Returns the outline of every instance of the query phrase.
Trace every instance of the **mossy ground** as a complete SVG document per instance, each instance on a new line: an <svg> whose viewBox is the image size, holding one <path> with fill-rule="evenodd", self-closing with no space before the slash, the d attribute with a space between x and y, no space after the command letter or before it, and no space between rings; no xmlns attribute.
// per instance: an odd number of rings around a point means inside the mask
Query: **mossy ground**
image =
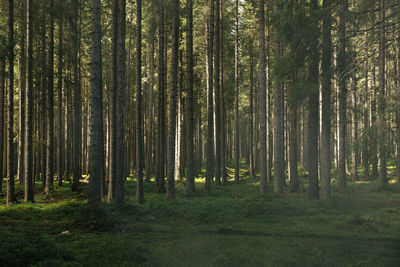
<svg viewBox="0 0 400 267"><path fill-rule="evenodd" d="M86 206L86 184L82 184L82 193L72 195L68 186L56 188L50 196L38 195L35 204L18 204L6 208L3 198L0 202L0 265L5 266L221 266L400 266L400 185L390 184L385 188L379 188L375 181L349 182L347 195L333 192L331 204L308 200L306 192L291 194L287 192L281 197L272 193L272 185L268 189L268 193L263 195L258 192L258 180L247 177L246 163L242 162L242 179L238 185L231 181L224 187L213 186L211 194L204 193L202 178L197 181L197 192L195 196L185 196L182 183L177 183L177 201L166 203L164 194L156 194L154 184L145 184L145 204L135 204L135 182L129 178L126 184L126 205L121 209L116 209L113 204L105 203L101 213L96 215L90 214ZM306 177L302 177L302 183L307 187ZM69 231L71 235L59 235L64 231Z"/></svg>

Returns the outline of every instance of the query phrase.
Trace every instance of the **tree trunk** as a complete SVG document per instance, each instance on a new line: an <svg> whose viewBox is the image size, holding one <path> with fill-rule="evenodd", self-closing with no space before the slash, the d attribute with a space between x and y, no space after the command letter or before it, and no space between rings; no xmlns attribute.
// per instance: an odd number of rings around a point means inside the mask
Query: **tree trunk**
<svg viewBox="0 0 400 267"><path fill-rule="evenodd" d="M175 156L176 132L177 108L178 86L178 60L179 38L179 0L173 0L173 8L174 12L173 17L173 42L172 51L171 74L171 81L170 104L169 118L168 147L168 154L167 161L168 165L167 172L168 186L167 184L166 200L175 200L175 178L174 174L175 168Z"/></svg>
<svg viewBox="0 0 400 267"><path fill-rule="evenodd" d="M47 111L47 132L46 137L47 141L46 162L46 182L45 191L47 194L51 190L53 190L54 163L54 0L50 0L50 22L49 45L49 69L48 78Z"/></svg>
<svg viewBox="0 0 400 267"><path fill-rule="evenodd" d="M331 153L330 149L331 145L330 141L331 135L331 94L332 58L331 19L331 13L328 11L331 7L329 0L323 0L323 9L329 12L324 16L322 34L322 61L321 65L322 75L322 113L321 128L320 161L321 186L320 199L323 201L331 201Z"/></svg>
<svg viewBox="0 0 400 267"><path fill-rule="evenodd" d="M141 48L142 37L141 33L142 29L142 0L137 0L137 13L136 18L137 22L136 28L137 32L136 37L137 45L136 43L137 51L137 70L136 74L137 82L136 110L137 114L136 123L136 152L137 178L136 197L136 201L140 203L144 203L143 184L143 162L144 158L143 141L142 125L143 121L142 108L142 86L141 81L142 75L141 71L142 63L141 57L142 47Z"/></svg>
<svg viewBox="0 0 400 267"><path fill-rule="evenodd" d="M343 193L347 191L346 178L346 134L347 120L346 116L347 106L347 91L346 84L347 80L346 57L346 48L347 44L346 37L346 24L345 13L347 10L347 0L344 0L340 7L339 20L339 43L337 61L338 74L339 84L339 94L338 98L339 102L339 132L338 136L339 140L338 145L338 177L337 190Z"/></svg>
<svg viewBox="0 0 400 267"><path fill-rule="evenodd" d="M282 83L276 75L274 81L274 143L274 192L279 194L283 194L283 189L285 176L284 151L284 89ZM281 42L279 36L275 35L274 46L274 57L276 62L281 56ZM265 119L265 115L259 117L261 122ZM275 5L274 9L276 12L277 6ZM259 159L263 160L263 156Z"/></svg>
<svg viewBox="0 0 400 267"><path fill-rule="evenodd" d="M259 122L259 138L258 142L260 146L260 159L259 157L260 165L260 192L265 193L267 189L267 172L266 143L266 88L265 69L266 65L265 58L265 27L264 4L264 0L259 0L259 65L259 84L257 104L258 104Z"/></svg>
<svg viewBox="0 0 400 267"><path fill-rule="evenodd" d="M215 46L214 63L214 85L215 105L214 109L215 115L215 131L216 135L215 140L215 149L216 147L215 156L215 181L216 185L221 185L221 157L222 151L221 153L222 148L221 139L221 115L220 100L221 96L220 91L220 37L221 39L220 30L220 1L216 0L215 11L216 16L215 17L215 37L216 37L214 45Z"/></svg>
<svg viewBox="0 0 400 267"><path fill-rule="evenodd" d="M99 210L101 202L101 181L103 174L103 156L104 152L103 137L103 110L102 87L102 73L101 22L101 0L92 0L92 36L91 59L91 81L90 104L90 118L89 135L90 139L89 156L89 171L90 177L89 182L88 205L90 210L95 211Z"/></svg>
<svg viewBox="0 0 400 267"><path fill-rule="evenodd" d="M26 50L27 54L26 63L26 90L25 125L25 142L24 161L25 173L24 177L25 193L24 200L34 202L33 185L34 180L33 175L33 150L32 146L33 124L33 74L32 76L33 57L33 0L27 0L27 23Z"/></svg>
<svg viewBox="0 0 400 267"><path fill-rule="evenodd" d="M378 121L379 129L378 131L379 135L379 160L380 164L379 175L379 183L381 187L387 184L387 179L386 156L386 144L387 140L386 129L386 123L385 112L386 108L385 91L385 56L386 45L385 34L385 9L384 0L380 0L380 5L379 18L381 22L379 33L379 84L378 107L378 115L379 123Z"/></svg>
<svg viewBox="0 0 400 267"><path fill-rule="evenodd" d="M186 186L186 191L189 195L195 193L195 180L194 182L195 169L194 158L195 160L194 151L194 113L193 74L193 0L187 0L186 3L187 14L186 29L186 92L187 94L185 107L186 109L185 120L186 118L185 126L186 124L186 177L187 181Z"/></svg>
<svg viewBox="0 0 400 267"><path fill-rule="evenodd" d="M368 82L369 84L368 71L368 44L369 46L368 37L368 33L366 33L365 48L365 73L364 96L364 117L363 115L364 121L364 125L362 143L362 157L364 169L364 179L368 181L370 172L369 156L369 133L368 135L369 127L369 87Z"/></svg>
<svg viewBox="0 0 400 267"><path fill-rule="evenodd" d="M155 162L152 161L153 157L152 158L153 152L152 154L153 148L153 131L154 117L153 119L154 113L154 104L155 106L154 99L154 39L151 39L150 50L150 81L148 111L148 125L146 151L146 166L145 164L146 172L146 178L149 183L151 181L152 171L152 167Z"/></svg>
<svg viewBox="0 0 400 267"><path fill-rule="evenodd" d="M249 174L251 178L254 178L254 127L253 129L254 123L254 109L253 105L254 93L253 94L254 86L254 55L252 49L250 52L250 106L250 110L249 115L250 119L249 124Z"/></svg>
<svg viewBox="0 0 400 267"><path fill-rule="evenodd" d="M2 193L2 186L4 174L3 165L4 167L4 139L5 109L5 57L1 56L0 57L0 193Z"/></svg>
<svg viewBox="0 0 400 267"><path fill-rule="evenodd" d="M240 163L239 132L239 72L238 74L239 68L239 13L239 0L236 0L235 16L235 69L234 73L235 85L235 128L234 132L235 136L234 138L235 154L235 182L237 183L239 180Z"/></svg>
<svg viewBox="0 0 400 267"><path fill-rule="evenodd" d="M158 185L158 190L160 193L165 192L165 149L166 145L165 134L165 115L166 117L165 110L165 64L164 54L165 48L165 34L164 29L165 25L164 16L164 2L165 1L161 0L160 6L159 29L159 50L158 73L158 138L157 165L157 173L156 182Z"/></svg>
<svg viewBox="0 0 400 267"><path fill-rule="evenodd" d="M358 164L357 160L358 132L357 109L357 82L355 77L352 77L352 93L351 97L352 101L352 111L351 132L352 141L351 158L351 174L353 182L358 180L357 166Z"/></svg>
<svg viewBox="0 0 400 267"><path fill-rule="evenodd" d="M289 107L289 113L290 111L289 119L290 123L289 134L289 171L290 187L290 192L295 193L299 192L298 168L297 149L297 104L295 103L291 103ZM293 101L297 101L295 100L293 99Z"/></svg>
<svg viewBox="0 0 400 267"><path fill-rule="evenodd" d="M213 179L214 173L214 166L213 143L213 134L214 130L213 119L213 55L214 33L214 15L215 11L214 8L214 4L215 0L211 0L210 15L208 38L208 81L207 104L207 109L208 127L207 136L206 159L206 172L205 191L210 193L211 189L211 183Z"/></svg>

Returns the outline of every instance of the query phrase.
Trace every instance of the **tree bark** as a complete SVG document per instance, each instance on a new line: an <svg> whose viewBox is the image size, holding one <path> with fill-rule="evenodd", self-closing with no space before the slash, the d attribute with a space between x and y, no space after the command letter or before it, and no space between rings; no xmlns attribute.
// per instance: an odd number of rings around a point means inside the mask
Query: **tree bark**
<svg viewBox="0 0 400 267"><path fill-rule="evenodd" d="M346 35L346 23L345 14L344 14L347 10L347 0L344 0L341 5L340 9L339 18L339 43L337 61L339 85L339 94L338 98L339 102L339 132L338 139L339 137L338 150L338 177L337 190L342 193L347 192L346 177L346 136L347 118L346 114L347 110L347 89L346 84L347 80L346 67L346 48L347 44Z"/></svg>
<svg viewBox="0 0 400 267"><path fill-rule="evenodd" d="M103 174L103 156L104 152L103 137L103 110L102 87L102 72L101 21L101 0L92 0L92 36L91 59L91 80L90 103L90 116L89 135L90 139L89 154L89 171L90 177L89 182L88 205L89 209L93 211L97 211L100 209L101 199L101 181Z"/></svg>
<svg viewBox="0 0 400 267"><path fill-rule="evenodd" d="M322 75L322 115L321 128L320 161L321 186L320 199L323 201L331 201L331 145L330 141L331 135L331 119L332 115L331 110L331 96L332 56L331 19L331 15L330 11L331 4L330 0L323 0L323 8L327 13L324 17L323 21L322 38L322 61L321 65Z"/></svg>
<svg viewBox="0 0 400 267"><path fill-rule="evenodd" d="M142 75L141 71L142 63L141 57L142 47L141 48L142 36L141 32L142 30L142 0L137 0L136 31L137 29L136 37L137 45L136 43L137 51L137 70L136 74L137 82L136 110L137 114L136 125L136 152L137 178L136 197L136 201L140 203L144 203L143 184L143 162L144 158L143 141L142 125L143 121L142 108L142 86L141 81Z"/></svg>
<svg viewBox="0 0 400 267"><path fill-rule="evenodd" d="M4 56L0 56L0 193L2 193L2 188L4 169L3 171L4 161L4 135L5 113L5 58Z"/></svg>
<svg viewBox="0 0 400 267"><path fill-rule="evenodd" d="M215 40L214 47L215 45L214 64L214 85L215 105L214 109L215 115L215 148L216 148L215 155L215 181L216 185L221 185L221 156L222 152L221 135L221 120L220 97L221 99L220 90L220 37L221 39L220 30L220 1L216 0L215 11L216 16L215 17Z"/></svg>
<svg viewBox="0 0 400 267"><path fill-rule="evenodd" d="M24 154L25 160L24 164L25 170L24 180L25 190L25 195L24 200L34 202L33 185L34 180L33 175L33 150L32 146L33 124L33 77L32 73L33 61L33 0L27 0L27 21L26 50L27 54L26 63L26 91L25 124L25 149Z"/></svg>
<svg viewBox="0 0 400 267"><path fill-rule="evenodd" d="M266 80L265 69L266 65L265 58L265 28L264 5L264 0L259 0L259 40L259 83L257 104L258 104L259 121L260 127L259 133L260 155L260 192L265 193L267 189L267 175L266 140Z"/></svg>

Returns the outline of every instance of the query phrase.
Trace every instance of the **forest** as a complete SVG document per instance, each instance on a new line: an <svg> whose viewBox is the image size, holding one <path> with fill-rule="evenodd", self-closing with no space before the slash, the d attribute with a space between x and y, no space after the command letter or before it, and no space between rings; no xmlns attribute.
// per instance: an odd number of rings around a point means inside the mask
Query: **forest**
<svg viewBox="0 0 400 267"><path fill-rule="evenodd" d="M0 266L400 266L400 2L395 0L178 0L0 0Z"/></svg>

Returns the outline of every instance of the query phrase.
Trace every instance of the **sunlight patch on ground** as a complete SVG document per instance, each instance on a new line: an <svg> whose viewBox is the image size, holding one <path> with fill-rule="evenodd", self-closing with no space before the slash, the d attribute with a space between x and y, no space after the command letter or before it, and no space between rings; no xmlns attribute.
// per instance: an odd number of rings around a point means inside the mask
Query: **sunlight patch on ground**
<svg viewBox="0 0 400 267"><path fill-rule="evenodd" d="M369 184L372 182L368 181L354 181L355 184Z"/></svg>

